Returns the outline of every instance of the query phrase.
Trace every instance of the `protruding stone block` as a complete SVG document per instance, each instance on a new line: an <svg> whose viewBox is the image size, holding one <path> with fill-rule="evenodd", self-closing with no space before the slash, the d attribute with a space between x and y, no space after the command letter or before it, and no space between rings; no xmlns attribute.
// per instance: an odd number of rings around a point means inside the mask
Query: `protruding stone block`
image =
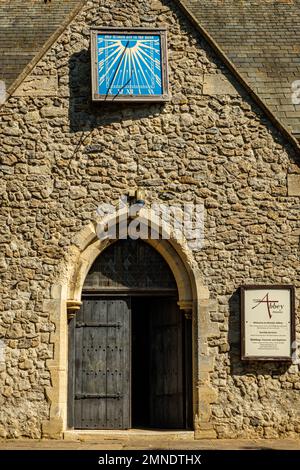
<svg viewBox="0 0 300 470"><path fill-rule="evenodd" d="M44 421L42 424L42 434L43 438L50 439L59 439L62 437L63 427L63 422L61 417L56 417L58 418L52 418L52 419L48 421Z"/></svg>
<svg viewBox="0 0 300 470"><path fill-rule="evenodd" d="M292 174L288 176L288 195L291 196L300 196L300 174Z"/></svg>
<svg viewBox="0 0 300 470"><path fill-rule="evenodd" d="M203 93L205 95L213 96L220 95L224 95L237 96L238 92L231 82L227 79L225 75L217 74L204 74Z"/></svg>
<svg viewBox="0 0 300 470"><path fill-rule="evenodd" d="M14 93L14 96L22 97L29 96L56 96L58 88L58 82L57 75L45 76L36 76L32 75L27 77L17 89Z"/></svg>

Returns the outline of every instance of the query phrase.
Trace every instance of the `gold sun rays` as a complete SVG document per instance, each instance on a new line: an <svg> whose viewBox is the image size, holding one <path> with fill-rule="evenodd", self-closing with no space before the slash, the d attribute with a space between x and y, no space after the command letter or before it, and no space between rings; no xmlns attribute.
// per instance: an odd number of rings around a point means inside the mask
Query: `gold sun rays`
<svg viewBox="0 0 300 470"><path fill-rule="evenodd" d="M124 39L104 39L103 37L99 43L99 52L101 59L99 62L99 83L100 87L106 80L106 85L111 87L111 93L114 94L114 88L120 88L128 82L128 87L131 91L135 88L141 94L143 89L147 89L148 93L152 95L156 84L161 87L160 41L159 38L151 39L137 39L124 37ZM112 83L110 83L112 75L116 73Z"/></svg>

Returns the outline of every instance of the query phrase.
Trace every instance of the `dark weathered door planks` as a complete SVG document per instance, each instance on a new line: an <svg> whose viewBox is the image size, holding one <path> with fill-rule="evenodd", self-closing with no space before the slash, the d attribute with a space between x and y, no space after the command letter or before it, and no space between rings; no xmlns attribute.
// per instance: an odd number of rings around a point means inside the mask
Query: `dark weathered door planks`
<svg viewBox="0 0 300 470"><path fill-rule="evenodd" d="M193 425L192 389L193 374L192 369L192 319L183 318L183 348L184 352L183 359L183 366L184 388L185 406L184 404L185 427L187 429L191 429Z"/></svg>
<svg viewBox="0 0 300 470"><path fill-rule="evenodd" d="M151 340L150 353L150 422L152 426L166 428L185 428L185 416L183 402L184 387L183 378L183 350L183 342L182 329L183 315L179 311L175 299L165 298L167 299L157 299L151 303L153 310L150 316L150 336Z"/></svg>
<svg viewBox="0 0 300 470"><path fill-rule="evenodd" d="M73 370L69 376L71 381L73 376L73 386L69 383L69 394L73 393L73 400L70 398L69 416L69 426L79 429L125 429L130 428L130 366L131 362L130 341L130 299L92 298L84 298L82 307L76 318L75 324L70 325L70 350L73 344L74 355L69 354L70 366Z"/></svg>
<svg viewBox="0 0 300 470"><path fill-rule="evenodd" d="M74 427L74 407L75 385L74 377L75 367L75 329L76 319L72 318L69 322L68 329L68 428L71 429Z"/></svg>
<svg viewBox="0 0 300 470"><path fill-rule="evenodd" d="M131 298L111 296L84 296L82 308L77 314L77 318L70 321L69 326L69 389L68 424L69 428L86 429L129 429L131 425ZM149 342L149 389L137 398L149 402L149 425L153 427L170 428L187 428L191 426L192 409L191 390L191 321L185 319L179 310L176 297L153 297L146 306Z"/></svg>

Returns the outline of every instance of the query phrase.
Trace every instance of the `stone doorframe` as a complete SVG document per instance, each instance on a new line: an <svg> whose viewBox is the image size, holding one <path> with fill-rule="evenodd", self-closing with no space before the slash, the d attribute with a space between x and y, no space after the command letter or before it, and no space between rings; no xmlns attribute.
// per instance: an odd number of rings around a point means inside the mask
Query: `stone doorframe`
<svg viewBox="0 0 300 470"><path fill-rule="evenodd" d="M165 224L163 228L158 225L157 218L150 210L142 209L139 213L139 220L155 229L160 233L164 232L164 239L155 240L151 239L144 240L160 253L171 269L177 283L179 299L178 306L192 322L193 383L192 388L194 426L195 438L217 438L211 423L211 403L216 401L216 393L210 385L209 372L213 370L213 356L208 355L207 339L211 332L209 316L209 308L210 304L208 288L204 284L192 252L185 241L176 239L173 232ZM76 315L76 311L80 309L82 289L86 276L95 260L113 241L106 239L100 241L97 235L97 221L88 225L75 236L67 255L67 262L61 264L59 271L60 280L51 288L51 299L44 301L43 310L50 313L50 320L55 324L55 330L51 335L51 342L53 346L53 359L46 361L51 375L52 387L46 388L46 394L50 407L49 421L42 422L42 435L46 438L60 438L67 429L68 373L68 320ZM116 220L116 214L107 218L112 217ZM118 216L125 215L119 211Z"/></svg>

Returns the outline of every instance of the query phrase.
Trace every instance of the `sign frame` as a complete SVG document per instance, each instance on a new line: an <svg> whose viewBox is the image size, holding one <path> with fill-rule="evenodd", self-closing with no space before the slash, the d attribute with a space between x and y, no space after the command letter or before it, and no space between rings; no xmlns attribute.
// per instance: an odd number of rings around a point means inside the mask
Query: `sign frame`
<svg viewBox="0 0 300 470"><path fill-rule="evenodd" d="M244 285L240 287L240 301L241 323L241 361L269 361L292 362L292 345L296 339L296 320L295 297L295 286L291 285ZM251 290L271 290L269 291L284 290L289 291L290 295L290 310L289 314L290 322L290 336L291 340L290 349L290 356L284 356L260 355L250 356L246 355L246 323L245 292Z"/></svg>
<svg viewBox="0 0 300 470"><path fill-rule="evenodd" d="M94 27L90 29L91 39L91 62L92 94L92 100L95 102L125 102L129 103L134 102L166 102L170 101L168 61L167 36L167 29L162 27L158 28L128 27ZM162 87L162 94L158 95L120 95L116 96L110 95L102 95L98 93L99 73L98 69L97 46L97 38L98 34L118 34L133 35L137 34L146 35L159 35L161 43L161 65Z"/></svg>

